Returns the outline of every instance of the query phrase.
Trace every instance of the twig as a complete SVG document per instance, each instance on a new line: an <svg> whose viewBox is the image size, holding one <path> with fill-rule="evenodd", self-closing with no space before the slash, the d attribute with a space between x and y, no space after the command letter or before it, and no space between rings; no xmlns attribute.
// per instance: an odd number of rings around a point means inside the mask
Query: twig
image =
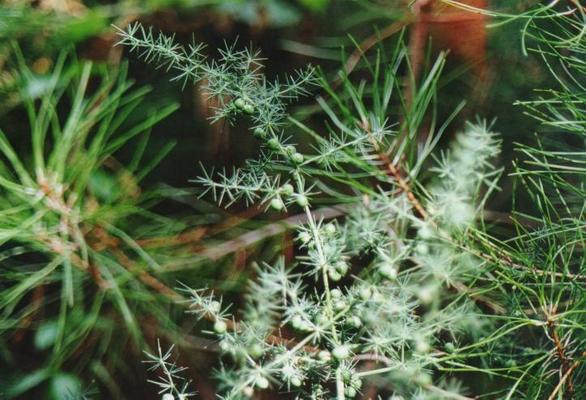
<svg viewBox="0 0 586 400"><path fill-rule="evenodd" d="M560 370L562 377L559 382L554 391L550 396L548 400L552 400L565 382L567 381L567 388L566 392L569 398L573 398L574 388L571 378L571 374L578 364L578 360L571 365L571 360L568 356L568 351L566 347L560 339L556 329L555 318L556 310L553 306L550 310L544 310L547 320L548 336L555 346L556 353L561 365Z"/></svg>
<svg viewBox="0 0 586 400"><path fill-rule="evenodd" d="M206 248L197 254L211 260L216 260L234 252L239 249L247 248L256 243L265 239L282 233L293 227L303 224L307 219L306 215L302 213L268 225L253 231L248 232L234 239L227 241L215 246ZM345 211L343 207L337 206L320 209L313 213L314 217L318 220L323 219L330 219L343 214Z"/></svg>
<svg viewBox="0 0 586 400"><path fill-rule="evenodd" d="M572 365L566 372L560 380L556 386L554 390L548 398L548 400L554 400L558 392L559 392L563 385L565 381L569 378L572 373L578 366L580 362L581 361L577 360Z"/></svg>

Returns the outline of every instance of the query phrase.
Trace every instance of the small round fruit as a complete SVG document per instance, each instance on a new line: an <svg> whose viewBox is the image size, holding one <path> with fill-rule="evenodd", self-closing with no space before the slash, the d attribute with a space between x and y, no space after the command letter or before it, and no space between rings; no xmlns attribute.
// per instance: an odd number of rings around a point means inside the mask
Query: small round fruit
<svg viewBox="0 0 586 400"><path fill-rule="evenodd" d="M296 151L295 146L291 145L287 145L286 147L285 145L285 152L289 155L293 155Z"/></svg>
<svg viewBox="0 0 586 400"><path fill-rule="evenodd" d="M298 195L296 199L297 204L301 207L307 207L309 203L307 197L304 195Z"/></svg>
<svg viewBox="0 0 586 400"><path fill-rule="evenodd" d="M255 110L255 109L254 105L250 103L246 103L243 108L243 111L247 114L249 115L254 114Z"/></svg>
<svg viewBox="0 0 586 400"><path fill-rule="evenodd" d="M357 316L352 316L348 321L351 326L357 329L361 327L362 326L362 322L360 318Z"/></svg>
<svg viewBox="0 0 586 400"><path fill-rule="evenodd" d="M220 311L221 307L221 303L215 300L211 302L209 306L210 312L214 313L218 313Z"/></svg>
<svg viewBox="0 0 586 400"><path fill-rule="evenodd" d="M373 293L371 288L367 286L362 288L361 287L359 294L361 299L365 301L370 300L373 294Z"/></svg>
<svg viewBox="0 0 586 400"><path fill-rule="evenodd" d="M174 396L170 393L165 393L161 398L161 400L173 400L175 399Z"/></svg>
<svg viewBox="0 0 586 400"><path fill-rule="evenodd" d="M342 297L342 291L339 289L336 288L332 289L330 293L332 298L338 299Z"/></svg>
<svg viewBox="0 0 586 400"><path fill-rule="evenodd" d="M342 360L347 359L350 355L350 349L348 345L340 345L333 349L332 354L334 358L338 360Z"/></svg>
<svg viewBox="0 0 586 400"><path fill-rule="evenodd" d="M219 346L221 351L225 352L225 353L231 350L231 346L229 342L225 340L223 340L219 342Z"/></svg>
<svg viewBox="0 0 586 400"><path fill-rule="evenodd" d="M327 362L331 360L331 354L329 351L323 350L318 353L318 359L324 362Z"/></svg>
<svg viewBox="0 0 586 400"><path fill-rule="evenodd" d="M455 347L454 343L450 342L447 342L444 347L447 353L453 353L455 351Z"/></svg>
<svg viewBox="0 0 586 400"><path fill-rule="evenodd" d="M329 223L325 225L324 229L326 234L333 235L336 231L337 229L334 223Z"/></svg>
<svg viewBox="0 0 586 400"><path fill-rule="evenodd" d="M218 319L214 324L214 331L218 334L222 334L226 332L227 330L227 324L225 321L221 320Z"/></svg>
<svg viewBox="0 0 586 400"><path fill-rule="evenodd" d="M246 104L245 100L242 98L237 98L234 102L235 105L238 109L243 110Z"/></svg>
<svg viewBox="0 0 586 400"><path fill-rule="evenodd" d="M328 271L328 275L332 281L337 282L341 280L342 277L343 276L334 269L329 269Z"/></svg>
<svg viewBox="0 0 586 400"><path fill-rule="evenodd" d="M269 387L269 383L268 379L262 376L259 376L256 380L256 382L255 383L258 388L262 389L266 389Z"/></svg>
<svg viewBox="0 0 586 400"><path fill-rule="evenodd" d="M267 143L269 148L275 151L277 151L280 147L280 143L278 139L276 138L271 138Z"/></svg>
<svg viewBox="0 0 586 400"><path fill-rule="evenodd" d="M300 153L296 152L291 155L291 159L294 163L299 164L303 163L304 159L304 156Z"/></svg>
<svg viewBox="0 0 586 400"><path fill-rule="evenodd" d="M385 264L379 268L379 271L381 275L390 280L394 280L396 279L398 275L398 271L397 270L394 266L387 264Z"/></svg>
<svg viewBox="0 0 586 400"><path fill-rule="evenodd" d="M304 231L303 231L299 233L298 238L298 239L301 243L306 244L310 242L311 240L311 236L308 232Z"/></svg>
<svg viewBox="0 0 586 400"><path fill-rule="evenodd" d="M335 269L340 275L345 276L348 271L349 267L347 263L345 261L341 260L334 265Z"/></svg>
<svg viewBox="0 0 586 400"><path fill-rule="evenodd" d="M262 356L264 352L262 347L260 344L256 343L249 348L248 353L253 359L257 359L261 357Z"/></svg>
<svg viewBox="0 0 586 400"><path fill-rule="evenodd" d="M290 381L291 385L295 387L300 387L302 384L301 379L298 377L292 377Z"/></svg>
<svg viewBox="0 0 586 400"><path fill-rule="evenodd" d="M284 206L284 205L283 201L279 198L275 198L271 200L270 205L274 210L279 211L283 210Z"/></svg>
<svg viewBox="0 0 586 400"><path fill-rule="evenodd" d="M247 397L251 398L254 394L254 389L250 386L245 386L243 389L243 394Z"/></svg>
<svg viewBox="0 0 586 400"><path fill-rule="evenodd" d="M255 137L260 138L265 138L267 135L266 131L263 129L259 127L258 127L254 129L253 133Z"/></svg>
<svg viewBox="0 0 586 400"><path fill-rule="evenodd" d="M335 302L333 306L336 311L340 311L344 310L347 306L347 304L344 300L340 299Z"/></svg>
<svg viewBox="0 0 586 400"><path fill-rule="evenodd" d="M294 187L290 184L284 184L280 189L281 193L287 196L291 196L294 192Z"/></svg>

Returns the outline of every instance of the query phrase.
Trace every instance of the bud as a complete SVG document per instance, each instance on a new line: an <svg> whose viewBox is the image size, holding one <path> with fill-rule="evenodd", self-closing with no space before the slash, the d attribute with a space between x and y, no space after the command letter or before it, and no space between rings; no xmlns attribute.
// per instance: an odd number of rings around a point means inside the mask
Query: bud
<svg viewBox="0 0 586 400"><path fill-rule="evenodd" d="M269 140L267 143L269 148L275 151L279 149L280 147L280 143L278 139L273 137L274 138L269 139Z"/></svg>
<svg viewBox="0 0 586 400"><path fill-rule="evenodd" d="M254 136L260 139L265 138L266 138L267 134L265 130L259 127L256 127L253 132Z"/></svg>
<svg viewBox="0 0 586 400"><path fill-rule="evenodd" d="M304 159L304 156L300 153L296 152L291 155L291 159L294 163L299 164L303 163Z"/></svg>
<svg viewBox="0 0 586 400"><path fill-rule="evenodd" d="M284 206L284 205L283 201L279 198L275 198L271 200L270 205L274 210L279 211L283 210Z"/></svg>
<svg viewBox="0 0 586 400"><path fill-rule="evenodd" d="M386 278L390 280L394 280L398 277L398 272L396 268L392 265L386 263L379 267L379 273Z"/></svg>
<svg viewBox="0 0 586 400"><path fill-rule="evenodd" d="M293 155L296 151L296 148L292 145L289 145L285 146L285 151L289 156Z"/></svg>
<svg viewBox="0 0 586 400"><path fill-rule="evenodd" d="M268 379L263 376L258 376L260 377L257 377L255 384L258 388L262 389L266 389L269 387L269 383Z"/></svg>
<svg viewBox="0 0 586 400"><path fill-rule="evenodd" d="M248 115L254 114L255 110L255 109L254 105L250 103L246 103L243 108L243 110L246 114L250 114Z"/></svg>
<svg viewBox="0 0 586 400"><path fill-rule="evenodd" d="M210 312L213 313L217 313L220 311L221 307L221 306L220 302L216 301L212 301L209 306Z"/></svg>
<svg viewBox="0 0 586 400"><path fill-rule="evenodd" d="M332 354L335 359L339 360L343 360L349 357L350 355L350 350L349 346L345 345L340 345L333 349Z"/></svg>
<svg viewBox="0 0 586 400"><path fill-rule="evenodd" d="M307 231L303 231L298 234L298 240L305 244L309 243L311 240L311 236Z"/></svg>
<svg viewBox="0 0 586 400"><path fill-rule="evenodd" d="M362 322L360 318L357 316L353 316L349 319L348 323L353 327L357 329L361 327L362 326Z"/></svg>
<svg viewBox="0 0 586 400"><path fill-rule="evenodd" d="M333 235L336 231L337 229L335 224L333 223L329 223L325 225L324 230L326 234Z"/></svg>
<svg viewBox="0 0 586 400"><path fill-rule="evenodd" d="M327 362L331 360L331 354L329 351L323 350L318 353L318 359L324 362Z"/></svg>
<svg viewBox="0 0 586 400"><path fill-rule="evenodd" d="M291 385L295 387L300 387L302 383L300 378L296 377L292 377L290 381Z"/></svg>
<svg viewBox="0 0 586 400"><path fill-rule="evenodd" d="M301 207L307 207L309 203L307 197L304 195L300 195L302 194L298 195L297 196L296 200L298 205Z"/></svg>
<svg viewBox="0 0 586 400"><path fill-rule="evenodd" d="M227 325L225 321L218 319L214 324L214 331L218 334L222 334L226 332L227 330Z"/></svg>
<svg viewBox="0 0 586 400"><path fill-rule="evenodd" d="M294 192L294 187L290 184L284 184L280 189L281 193L282 193L287 196L291 196Z"/></svg>
<svg viewBox="0 0 586 400"><path fill-rule="evenodd" d="M234 102L235 105L238 109L243 110L246 104L245 100L242 98L237 98Z"/></svg>

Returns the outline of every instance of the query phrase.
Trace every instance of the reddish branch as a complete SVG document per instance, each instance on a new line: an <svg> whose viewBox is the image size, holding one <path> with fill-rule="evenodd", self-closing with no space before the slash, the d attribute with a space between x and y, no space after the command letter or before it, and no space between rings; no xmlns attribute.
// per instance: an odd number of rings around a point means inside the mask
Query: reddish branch
<svg viewBox="0 0 586 400"><path fill-rule="evenodd" d="M578 365L580 361L572 361L570 353L571 353L564 342L558 335L556 323L555 324L556 310L554 306L550 310L546 310L545 315L547 319L548 336L554 345L556 354L560 364L560 381L549 399L553 399L558 392L565 386L565 398L573 398L574 394L574 387L572 379L572 373Z"/></svg>

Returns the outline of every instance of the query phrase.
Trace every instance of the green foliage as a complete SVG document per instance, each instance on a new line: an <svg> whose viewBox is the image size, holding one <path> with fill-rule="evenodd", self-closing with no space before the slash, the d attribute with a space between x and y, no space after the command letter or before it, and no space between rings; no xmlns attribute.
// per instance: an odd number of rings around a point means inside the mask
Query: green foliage
<svg viewBox="0 0 586 400"><path fill-rule="evenodd" d="M144 161L142 157L151 127L176 109L175 103L159 109L146 109L143 119L133 121L128 115L136 113L148 89L132 89L123 69L112 73L87 63L78 63L64 54L59 58L53 71L45 77L37 76L20 61L18 66L22 79L20 89L29 123L22 131L0 132L0 183L2 216L0 224L0 252L2 260L0 291L1 332L3 337L31 328L36 331L34 342L41 361L37 366L44 373L27 385L17 376L6 392L18 395L50 378L55 391L72 386L73 378L59 371L74 360L75 369L83 370L88 363L95 364L117 359L112 340L123 346L125 342L143 346L140 315L158 315L162 322L167 319L165 309L167 302L144 277L159 273L161 268L158 259L166 255L166 249L144 250L135 239L173 234L182 226L148 210L160 195L141 191L139 182L171 147L162 148L157 159ZM125 168L116 163L113 154L131 141L137 146L133 158ZM6 372L18 362L19 354L9 355L8 343L3 342L2 370ZM31 83L41 78L46 84L37 96L30 93ZM14 137L28 138L18 144L30 146L26 152L13 146ZM79 349L87 339L93 343L80 358ZM37 321L37 315L48 316Z"/></svg>
<svg viewBox="0 0 586 400"><path fill-rule="evenodd" d="M13 118L0 132L0 397L93 398L95 385L120 398L124 383L137 380L132 364L155 335L182 347L201 345L219 353L214 375L219 398L229 400L271 396L311 399L387 398L391 399L578 398L586 391L584 219L586 191L584 44L585 11L578 1L539 3L519 13L506 2L495 1L487 11L452 0L441 0L444 4L488 16L495 31L509 27L517 53L551 75L531 99L516 101L517 109L501 99L505 120L535 121L540 128L530 141L518 133L513 166L501 152L501 136L492 131L512 128L478 119L456 128L455 117L463 106L446 115L444 70L446 54L428 58L421 77L413 79L408 49L400 32L389 46L365 53L352 74L329 75L310 67L280 79L267 77L260 53L231 44L210 52L197 41L187 45L135 23L118 32L120 44L201 95L211 124L226 124L249 133L256 152L237 166L218 169L203 167L192 191L171 188L145 189L142 181L171 149L171 142L147 158L150 129L178 107L162 96L149 108L149 89L133 89L125 68L84 63L63 52L48 70L27 67L29 53L2 42L0 60L9 59L1 76L2 111ZM77 17L23 6L0 8L0 36L25 42L35 35L48 35L56 43L78 43L103 31L112 17L129 15L131 1L95 7ZM318 14L329 6L329 1L221 1L207 6L258 28L292 26L303 19L302 6ZM208 379L195 375L158 342L153 352L148 350L144 362L162 400L195 398L190 379ZM356 3L358 13L342 25L350 28L385 17L404 18L411 9L377 1ZM179 215L163 216L170 199L189 202L200 214L185 220ZM143 3L138 14L169 6L191 8L207 2L158 0ZM292 242L268 243L248 253L250 246L292 229ZM197 268L211 258L220 282L211 281ZM244 217L258 212L268 219L295 212L294 216L270 223ZM492 201L502 184L507 189L497 197L513 199L510 207ZM288 47L323 55L320 49L288 42ZM219 259L246 248L231 266ZM291 102L312 102L300 112L290 113ZM231 216L217 227L201 226L222 220L222 215ZM188 315L176 313L174 303L181 303ZM494 82L497 92L510 81ZM205 203L208 197L227 212ZM505 208L504 219L493 208ZM196 190L201 198L186 200ZM229 215L244 206L244 214Z"/></svg>
<svg viewBox="0 0 586 400"><path fill-rule="evenodd" d="M471 124L458 138L457 145L443 157L432 177L422 173L442 131L432 132L422 146L414 145L426 111L433 106L435 91L444 59L439 57L413 95L413 104L407 104L400 90L400 71L409 67L405 49L399 44L387 64L378 59L370 66L372 78L355 86L343 75L340 93L320 80L329 97L317 99L329 122L322 124L328 135L319 135L296 119L287 118L288 125L260 123L264 96L250 96L253 117L250 125L261 147L260 155L232 173L205 173L197 180L219 203L229 205L240 200L265 205L276 210L299 209L307 219L298 228L299 253L296 264L259 267L238 323L214 297L199 290L191 292L191 308L200 318L211 319L222 353L233 360L217 371L225 399L249 398L253 392L270 388L294 392L300 398L354 398L362 388L364 379L376 386L375 376L381 375L392 385L395 395L459 398L460 386L449 383L440 375L442 349L449 342L463 343L482 333L486 324L473 302L466 296L469 284L483 271L483 260L460 249L467 231L473 227L481 209L485 188L493 189L498 172L490 163L498 151L498 142L485 123ZM242 65L239 57L223 57L219 64L201 62L200 45L192 45L190 54L175 45L170 37L154 36L135 25L122 34L122 43L143 50L143 58L180 71L179 76L187 75L198 81L205 75L224 75L216 79L236 84L225 93L206 87L211 96L229 96L218 113L223 117L249 115L241 105L230 106L252 90L241 90L238 85L261 81L260 88L287 98L287 90L276 90L246 61L245 78L232 79L233 64ZM328 200L347 203L347 219L328 222L316 219L312 211L315 203ZM420 177L425 184L416 192L425 198L425 211L406 184ZM395 111L403 121L394 131L388 120ZM173 388L159 384L166 394L178 395ZM376 369L363 370L363 363L376 363ZM405 161L398 170L391 158ZM267 105L280 105L273 96ZM294 127L300 134L290 135ZM232 113L223 110L245 111Z"/></svg>
<svg viewBox="0 0 586 400"><path fill-rule="evenodd" d="M506 392L506 398L578 398L586 389L585 370L583 365L586 321L584 317L584 302L586 290L584 254L585 234L584 208L586 195L584 190L585 132L586 115L584 105L586 100L584 58L586 47L583 36L585 14L578 12L563 16L550 9L529 20L527 29L529 50L539 56L557 82L557 87L537 90L535 100L517 102L529 114L542 124L533 144L517 144L518 159L514 172L519 191L513 215L516 231L507 244L495 243L500 249L502 262L496 265L495 275L500 280L495 294L506 306L505 314L499 317L499 329L482 344L492 351L495 359L494 372L507 375L513 382L512 388Z"/></svg>

